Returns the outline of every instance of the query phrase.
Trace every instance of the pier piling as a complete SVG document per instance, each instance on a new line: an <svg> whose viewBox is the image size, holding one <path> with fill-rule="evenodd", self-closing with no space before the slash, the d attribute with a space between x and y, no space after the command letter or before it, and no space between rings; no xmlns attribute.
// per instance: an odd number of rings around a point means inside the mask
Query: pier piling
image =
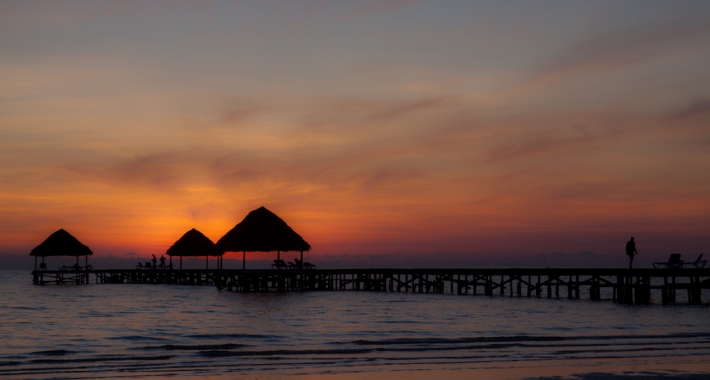
<svg viewBox="0 0 710 380"><path fill-rule="evenodd" d="M704 292L710 294L710 269L613 269L595 268L554 269L520 268L498 269L326 269L300 270L232 270L222 269L180 270L150 268L126 270L89 270L33 271L33 283L37 285L60 284L88 284L92 282L98 284L166 284L200 286L214 286L221 290L240 292L343 291L399 292L479 295L482 286L484 296L534 297L541 298L544 287L547 299L560 299L560 288L566 288L566 299L579 299L581 293L589 295L589 299L595 301L607 299L624 304L649 304L656 300L663 304L675 304L679 293L687 304L702 304Z"/></svg>

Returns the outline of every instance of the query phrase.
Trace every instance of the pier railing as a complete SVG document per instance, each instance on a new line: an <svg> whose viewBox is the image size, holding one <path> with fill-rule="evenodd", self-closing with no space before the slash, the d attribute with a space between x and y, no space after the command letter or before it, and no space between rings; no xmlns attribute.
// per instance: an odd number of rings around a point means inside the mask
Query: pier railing
<svg viewBox="0 0 710 380"><path fill-rule="evenodd" d="M593 300L609 299L615 302L630 304L647 304L659 301L664 304L684 302L701 305L704 291L708 294L706 299L710 299L710 269L651 269L579 268L504 268L496 269L482 268L478 269L332 269L298 270L128 270L40 271L33 272L34 283L39 285L50 284L83 284L94 283L129 284L165 284L215 286L221 290L243 292L332 291L402 292L521 297L578 299L583 297Z"/></svg>

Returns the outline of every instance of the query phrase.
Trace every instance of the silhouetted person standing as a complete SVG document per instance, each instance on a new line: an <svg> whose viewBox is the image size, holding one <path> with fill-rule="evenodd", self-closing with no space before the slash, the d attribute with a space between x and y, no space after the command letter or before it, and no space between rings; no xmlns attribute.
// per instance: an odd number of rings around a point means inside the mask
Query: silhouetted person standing
<svg viewBox="0 0 710 380"><path fill-rule="evenodd" d="M631 237L629 242L627 242L626 247L626 253L629 257L630 258L629 269L632 269L632 265L633 261L635 255L638 255L635 244L634 237Z"/></svg>
<svg viewBox="0 0 710 380"><path fill-rule="evenodd" d="M152 263L153 269L156 269L156 264L157 260L154 254L152 256Z"/></svg>
<svg viewBox="0 0 710 380"><path fill-rule="evenodd" d="M165 258L162 254L160 260L161 264L161 268L164 269L165 267Z"/></svg>

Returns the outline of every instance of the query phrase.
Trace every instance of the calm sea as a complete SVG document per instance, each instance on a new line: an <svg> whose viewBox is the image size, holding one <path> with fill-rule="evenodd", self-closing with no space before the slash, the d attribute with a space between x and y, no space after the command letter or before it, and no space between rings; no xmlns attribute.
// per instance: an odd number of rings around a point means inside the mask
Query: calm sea
<svg viewBox="0 0 710 380"><path fill-rule="evenodd" d="M707 362L710 357L710 308L706 306L624 306L605 301L528 299L501 297L356 292L328 292L241 294L204 287L157 285L99 285L33 286L28 271L0 271L0 378L41 378L234 377L267 378L325 374L376 375L390 374L393 379L401 371L449 370L453 371L516 367L533 367L526 375L537 376L536 369L583 365L601 370L619 364L633 370L661 363L681 370Z"/></svg>

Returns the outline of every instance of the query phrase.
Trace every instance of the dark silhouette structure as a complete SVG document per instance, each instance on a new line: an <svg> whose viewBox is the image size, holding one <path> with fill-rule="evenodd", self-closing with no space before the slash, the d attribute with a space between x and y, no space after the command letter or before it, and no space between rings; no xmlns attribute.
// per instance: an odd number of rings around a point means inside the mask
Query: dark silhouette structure
<svg viewBox="0 0 710 380"><path fill-rule="evenodd" d="M591 300L611 299L615 302L631 304L650 304L654 298L665 304L681 303L685 297L688 304L702 304L702 296L710 287L710 268L689 268L665 270L649 268L634 269L618 268L461 268L457 269L425 268L396 269L392 268L369 268L365 269L262 270L196 269L172 271L129 269L125 270L110 269L73 272L65 271L33 271L33 283L37 285L58 284L88 284L91 276L96 284L167 284L191 286L214 286L218 289L239 292L348 291L435 293L463 294L494 296L579 299L585 295Z"/></svg>
<svg viewBox="0 0 710 380"><path fill-rule="evenodd" d="M669 258L667 262L654 262L653 265L655 269L663 268L670 269L680 269L687 265L692 266L698 269L704 268L708 260L702 260L703 254L702 252L695 261L691 262L686 262L680 259L681 254L677 253L672 253Z"/></svg>
<svg viewBox="0 0 710 380"><path fill-rule="evenodd" d="M699 268L704 268L707 263L707 260L702 260L703 254L702 252L695 261L688 264L690 264L694 266L696 268L701 269Z"/></svg>
<svg viewBox="0 0 710 380"><path fill-rule="evenodd" d="M279 217L264 207L252 211L239 223L216 242L218 249L224 252L243 252L243 269L245 269L246 252L268 252L277 251L277 260L281 261L279 252L300 251L301 255L300 262L303 262L303 252L310 250L311 246Z"/></svg>
<svg viewBox="0 0 710 380"><path fill-rule="evenodd" d="M214 256L218 257L218 269L222 269L222 258L224 251L218 249L216 245L207 237L199 231L193 228L176 241L166 252L170 257L170 268L172 268L172 256L180 256L180 269L182 269L182 256L195 257L206 256L206 269L208 269L208 262L209 256ZM164 263L164 259L161 259L161 263Z"/></svg>
<svg viewBox="0 0 710 380"><path fill-rule="evenodd" d="M671 269L679 269L683 267L684 263L680 258L682 254L676 253L672 253L669 258L667 262L654 262L652 266L656 269L662 268Z"/></svg>
<svg viewBox="0 0 710 380"><path fill-rule="evenodd" d="M635 255L638 255L635 244L634 239L634 237L631 237L629 242L627 242L626 247L626 253L629 257L630 258L629 269L632 269L632 265L633 261Z"/></svg>
<svg viewBox="0 0 710 380"><path fill-rule="evenodd" d="M75 265L64 269L71 269L78 270L82 268L79 265L79 256L85 256L85 268L90 269L88 262L88 256L93 254L89 247L83 244L77 239L62 228L52 234L39 245L32 250L30 255L35 256L35 270L37 270L37 258L42 256L42 262L39 269L46 269L45 257L54 256L76 256L77 260Z"/></svg>

